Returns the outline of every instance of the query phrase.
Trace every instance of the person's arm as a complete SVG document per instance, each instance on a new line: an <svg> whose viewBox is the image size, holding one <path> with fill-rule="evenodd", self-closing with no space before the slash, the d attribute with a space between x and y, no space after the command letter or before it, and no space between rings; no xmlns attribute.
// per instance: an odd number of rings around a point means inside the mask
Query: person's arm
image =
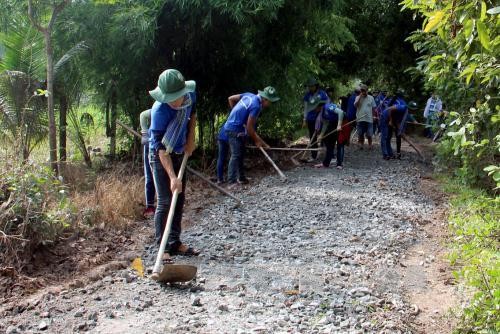
<svg viewBox="0 0 500 334"><path fill-rule="evenodd" d="M361 94L357 96L356 97L354 102L354 106L357 108L358 108L360 103L361 103L362 99L361 98Z"/></svg>
<svg viewBox="0 0 500 334"><path fill-rule="evenodd" d="M423 116L424 118L428 118L429 114L430 103L431 101L432 100L428 99L426 105L426 106L424 110Z"/></svg>
<svg viewBox="0 0 500 334"><path fill-rule="evenodd" d="M228 102L230 109L233 109L236 104L238 103L241 98L241 96L240 94L236 94L228 97Z"/></svg>
<svg viewBox="0 0 500 334"><path fill-rule="evenodd" d="M185 154L189 155L190 157L196 148L195 136L196 130L196 125L197 117L195 112L194 114L192 114L188 124L188 128L187 139L186 144L184 148Z"/></svg>
<svg viewBox="0 0 500 334"><path fill-rule="evenodd" d="M337 131L341 131L340 130L342 126L344 116L344 112L339 108L338 108L334 111L336 112L338 116Z"/></svg>
<svg viewBox="0 0 500 334"><path fill-rule="evenodd" d="M256 122L256 118L253 116L249 116L248 121L247 119L246 129L250 137L254 142L256 146L260 148L260 147L269 148L270 146L262 140L262 138L257 134L255 130Z"/></svg>
<svg viewBox="0 0 500 334"><path fill-rule="evenodd" d="M307 117L307 112L308 114L307 107L307 102L304 101L304 124L305 124Z"/></svg>
<svg viewBox="0 0 500 334"><path fill-rule="evenodd" d="M142 112L141 111L140 118L141 134L142 136L141 140L141 144L146 144L148 141L148 133L151 116L151 109L149 109Z"/></svg>

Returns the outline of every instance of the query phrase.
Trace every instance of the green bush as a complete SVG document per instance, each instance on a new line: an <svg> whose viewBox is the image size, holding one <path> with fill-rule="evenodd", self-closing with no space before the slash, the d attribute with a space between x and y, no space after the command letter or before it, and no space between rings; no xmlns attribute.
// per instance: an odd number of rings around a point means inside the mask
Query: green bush
<svg viewBox="0 0 500 334"><path fill-rule="evenodd" d="M39 246L55 242L64 230L71 224L73 215L69 205L67 190L60 180L55 178L49 167L32 164L12 166L6 168L2 173L0 184L0 232L0 257L3 263L9 263L14 257L8 255L29 254Z"/></svg>
<svg viewBox="0 0 500 334"><path fill-rule="evenodd" d="M463 280L470 289L471 299L461 315L462 321L456 329L456 333L498 333L500 329L500 274L500 197L492 198L487 196L485 192L468 188L458 184L448 184L447 191L456 195L451 201L450 226L453 234L452 249L450 256L452 264L458 265L460 269L455 272L455 276Z"/></svg>

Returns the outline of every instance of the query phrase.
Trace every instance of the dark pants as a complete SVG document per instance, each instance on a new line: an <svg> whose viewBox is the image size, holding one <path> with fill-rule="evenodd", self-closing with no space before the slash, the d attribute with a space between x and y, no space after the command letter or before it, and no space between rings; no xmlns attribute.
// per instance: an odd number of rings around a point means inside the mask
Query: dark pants
<svg viewBox="0 0 500 334"><path fill-rule="evenodd" d="M381 123L380 124L381 142L381 146L382 152L384 157L392 157L394 156L391 144L392 137L394 132L398 133L397 132L397 130L395 130L385 122ZM401 142L402 136L396 135L396 146L397 144L396 150L399 155L401 151Z"/></svg>
<svg viewBox="0 0 500 334"><path fill-rule="evenodd" d="M313 141L313 136L315 132L315 120L307 120L307 124L309 133L310 142L317 142L317 136ZM311 157L314 159L316 159L318 154L318 152L316 151L311 151ZM314 144L309 147L311 148L316 148L318 147L317 143L314 143Z"/></svg>
<svg viewBox="0 0 500 334"><path fill-rule="evenodd" d="M150 153L150 162L153 173L154 181L157 193L157 205L154 218L155 224L155 238L157 243L160 244L166 224L172 197L172 193L170 187L170 178L162 165L159 156L155 153ZM185 200L186 174L184 174L182 181L182 193L179 194L176 205L172 224L167 243L167 249L175 249L180 244L181 226L183 208ZM182 161L183 156L173 153L170 155L175 173L178 174Z"/></svg>
<svg viewBox="0 0 500 334"><path fill-rule="evenodd" d="M147 207L154 207L155 192L155 188L152 170L149 161L149 144L145 144L143 148L143 162L145 181L145 198Z"/></svg>
<svg viewBox="0 0 500 334"><path fill-rule="evenodd" d="M223 182L224 180L224 167L226 159L228 154L229 148L229 143L228 141L218 140L218 149L217 170L217 177L218 181Z"/></svg>
<svg viewBox="0 0 500 334"><path fill-rule="evenodd" d="M337 166L342 166L344 154L344 144L339 144L338 137L339 139L339 132L335 132L324 138L323 142L326 148L326 152L323 164L325 167L329 167L332 159L335 157L334 154L335 145L337 145ZM336 123L335 125L329 126L326 131L327 134L334 130L336 127Z"/></svg>
<svg viewBox="0 0 500 334"><path fill-rule="evenodd" d="M245 179L244 170L245 143L245 134L231 131L225 131L228 138L230 151L231 155L229 163L228 174L228 183L236 183L238 179L243 180Z"/></svg>

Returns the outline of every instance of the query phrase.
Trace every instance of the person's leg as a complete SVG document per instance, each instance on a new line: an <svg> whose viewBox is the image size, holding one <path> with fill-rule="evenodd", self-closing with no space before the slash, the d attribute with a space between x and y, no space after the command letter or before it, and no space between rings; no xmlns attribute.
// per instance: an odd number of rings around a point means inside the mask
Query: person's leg
<svg viewBox="0 0 500 334"><path fill-rule="evenodd" d="M184 173L182 180L182 192L178 196L175 208L172 224L168 239L167 247L170 251L174 251L178 248L181 243L181 239L182 225L181 225L183 213L183 208L185 201L185 194L187 178L186 177L186 173ZM183 155L171 154L172 163L177 176L179 174L180 168L182 163ZM170 179L168 179L168 183L170 184ZM169 203L170 206L170 200Z"/></svg>
<svg viewBox="0 0 500 334"><path fill-rule="evenodd" d="M393 158L394 156L391 144L392 137L393 135L393 131L394 131L392 127L390 125L388 128L388 134L386 144L388 155L389 158Z"/></svg>
<svg viewBox="0 0 500 334"><path fill-rule="evenodd" d="M245 175L245 170L244 163L246 152L246 136L242 135L241 134L239 138L240 146L240 158L238 168L238 182L243 184L248 183L248 181Z"/></svg>
<svg viewBox="0 0 500 334"><path fill-rule="evenodd" d="M361 121L357 123L358 145L359 143L360 147L361 148L362 148L364 144L364 140L366 129L366 122L362 121Z"/></svg>
<svg viewBox="0 0 500 334"><path fill-rule="evenodd" d="M228 142L226 141L218 140L218 149L217 170L217 181L219 182L223 182L224 180L224 167L228 151Z"/></svg>
<svg viewBox="0 0 500 334"><path fill-rule="evenodd" d="M240 141L236 133L231 132L227 132L229 141L229 146L231 155L229 163L228 174L228 183L233 184L237 182L237 179L239 170L241 155L240 145Z"/></svg>
<svg viewBox="0 0 500 334"><path fill-rule="evenodd" d="M335 134L330 134L329 136L324 138L323 142L326 148L326 151L324 159L322 165L325 167L329 167L332 159L333 159L334 155L334 146L336 138L337 133L333 133ZM332 132L330 131L332 130L329 126L326 131L326 133Z"/></svg>
<svg viewBox="0 0 500 334"><path fill-rule="evenodd" d="M381 122L380 125L380 145L384 160L385 159L389 156L387 147L388 127L386 123L385 122Z"/></svg>
<svg viewBox="0 0 500 334"><path fill-rule="evenodd" d="M143 148L143 163L145 179L145 194L146 206L146 210L150 208L154 208L155 188L151 167L149 161L149 144L145 144Z"/></svg>
<svg viewBox="0 0 500 334"><path fill-rule="evenodd" d="M401 142L402 136L400 135L396 135L396 144L397 158L400 159L401 157Z"/></svg>
<svg viewBox="0 0 500 334"><path fill-rule="evenodd" d="M315 142L314 144L309 147L313 148L317 148L318 147L317 143L317 139L316 136L313 140L313 138L315 131L315 121L307 121L307 124L309 133L309 137L311 142ZM311 151L311 155L312 159L316 159L318 154L318 152L316 151Z"/></svg>
<svg viewBox="0 0 500 334"><path fill-rule="evenodd" d="M343 143L341 144L337 142L337 167L343 167L344 153L344 145Z"/></svg>
<svg viewBox="0 0 500 334"><path fill-rule="evenodd" d="M158 245L160 244L165 226L166 221L169 209L171 196L170 186L170 182L167 174L163 167L157 154L150 155L150 160L157 197L157 205L154 218L155 226L155 239Z"/></svg>
<svg viewBox="0 0 500 334"><path fill-rule="evenodd" d="M370 149L372 149L372 145L373 129L373 123L366 122L366 136L368 140L368 144Z"/></svg>

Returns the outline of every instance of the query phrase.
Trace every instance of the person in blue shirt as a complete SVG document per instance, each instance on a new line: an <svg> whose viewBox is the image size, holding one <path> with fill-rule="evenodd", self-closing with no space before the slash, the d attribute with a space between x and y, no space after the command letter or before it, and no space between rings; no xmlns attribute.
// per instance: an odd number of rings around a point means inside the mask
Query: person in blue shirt
<svg viewBox="0 0 500 334"><path fill-rule="evenodd" d="M401 159L401 143L402 135L406 128L406 124L408 116L408 106L403 98L404 92L400 89L398 89L395 96L390 101L387 108L382 111L380 118L381 144L381 148L384 160L396 159ZM394 156L391 144L393 133L396 133L397 156Z"/></svg>
<svg viewBox="0 0 500 334"><path fill-rule="evenodd" d="M225 163L229 150L229 141L224 129L224 125L221 127L217 137L218 147L217 171L217 184L221 184L224 183L224 167Z"/></svg>
<svg viewBox="0 0 500 334"><path fill-rule="evenodd" d="M151 168L149 161L149 139L148 135L151 118L151 109L143 111L140 115L141 136L141 143L143 146L143 165L145 180L145 193L146 207L142 215L146 218L150 218L154 216L155 212L154 199L155 201L155 192L156 194L154 183L153 176Z"/></svg>
<svg viewBox="0 0 500 334"><path fill-rule="evenodd" d="M323 143L326 148L326 153L323 162L320 164L314 166L317 168L328 168L334 156L335 145L337 145L337 169L343 169L344 144L338 141L344 116L344 112L334 103L328 103L323 105L322 109L318 117L318 121L316 124L316 130L318 133L318 141ZM330 133L335 130L337 132Z"/></svg>
<svg viewBox="0 0 500 334"><path fill-rule="evenodd" d="M274 87L268 86L263 91L259 90L258 94L246 93L233 95L228 98L228 102L231 109L230 114L224 126L224 130L229 142L229 146L231 155L229 163L228 174L228 178L229 188L234 188L239 184L249 183L244 174L244 165L245 139L247 135L252 139L257 147L269 147L260 136L256 133L256 123L262 109L269 107L272 103L276 102L280 99Z"/></svg>
<svg viewBox="0 0 500 334"><path fill-rule="evenodd" d="M303 98L304 108L303 127L307 127L308 129L310 141L314 143L310 148L318 148L316 141L313 137L315 133L315 125L319 110L318 108L317 108L321 100L328 104L329 100L327 93L324 90L320 89L320 86L317 80L313 78L309 78L305 84L305 87L307 87L307 91ZM317 159L318 151L311 151L311 158L309 162L315 161Z"/></svg>
<svg viewBox="0 0 500 334"><path fill-rule="evenodd" d="M150 162L157 194L157 205L155 213L155 233L156 243L160 243L164 231L173 193L176 191L180 192L176 205L171 229L166 248L166 260L171 255L183 255L190 256L197 255L201 252L192 248L181 242L181 223L185 198L186 179L185 174L181 180L177 177L184 154L190 156L195 148L195 137L196 115L195 111L196 99L195 88L197 84L193 81L186 81L181 73L175 69L167 69L159 75L158 85L155 89L149 92L155 101L151 109L151 124L149 130L150 156Z"/></svg>

